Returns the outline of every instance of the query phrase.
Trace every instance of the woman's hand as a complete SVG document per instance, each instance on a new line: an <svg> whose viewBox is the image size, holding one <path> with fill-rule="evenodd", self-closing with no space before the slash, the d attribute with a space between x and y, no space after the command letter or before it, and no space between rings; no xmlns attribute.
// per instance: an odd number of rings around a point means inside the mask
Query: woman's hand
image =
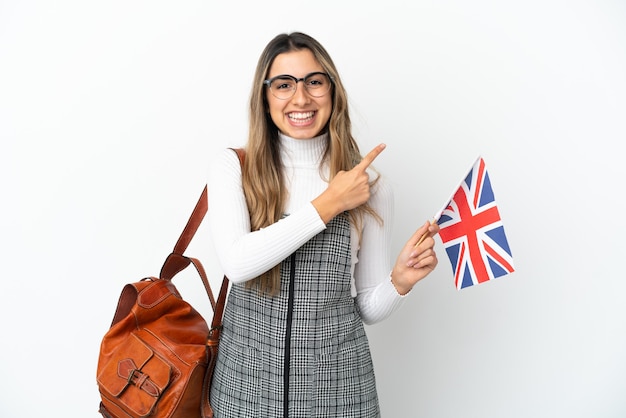
<svg viewBox="0 0 626 418"><path fill-rule="evenodd" d="M438 262L436 254L434 250L434 237L439 231L439 226L435 223L425 222L413 235L404 246L397 258L391 274L391 280L399 294L403 295L409 292L416 283L425 277L434 270ZM425 234L425 238L419 242Z"/></svg>
<svg viewBox="0 0 626 418"><path fill-rule="evenodd" d="M380 144L371 151L351 170L338 172L329 184L328 188L319 196L312 201L322 220L327 223L338 214L355 208L368 201L370 194L369 175L366 173L368 168L379 154L385 149L385 144Z"/></svg>

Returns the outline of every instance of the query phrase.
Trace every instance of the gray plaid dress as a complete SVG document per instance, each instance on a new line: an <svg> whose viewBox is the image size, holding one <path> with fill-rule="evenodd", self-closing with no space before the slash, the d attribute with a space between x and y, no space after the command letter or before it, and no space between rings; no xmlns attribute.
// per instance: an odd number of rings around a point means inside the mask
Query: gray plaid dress
<svg viewBox="0 0 626 418"><path fill-rule="evenodd" d="M374 373L367 337L351 292L350 225L346 216L340 215L331 221L325 229L281 263L281 292L275 297L261 296L254 290L246 289L244 284L232 285L224 316L224 326L211 393L211 401L216 418L341 417L361 418L380 417Z"/></svg>

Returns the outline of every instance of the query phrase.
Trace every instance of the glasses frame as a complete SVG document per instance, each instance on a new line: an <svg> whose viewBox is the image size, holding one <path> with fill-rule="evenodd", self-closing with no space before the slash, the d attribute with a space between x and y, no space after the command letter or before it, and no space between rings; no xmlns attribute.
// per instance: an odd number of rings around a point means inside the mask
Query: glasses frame
<svg viewBox="0 0 626 418"><path fill-rule="evenodd" d="M282 74L263 81L263 84L267 86L270 90L271 94L276 98L280 100L288 100L295 96L298 87L298 83L301 81L303 82L305 90L310 96L318 98L324 96L330 91L334 84L334 78L329 74L324 72L316 71L308 74L301 78L296 77L288 74ZM323 75L327 77L330 81L330 85L327 91L320 95L316 95L312 94L304 83L306 79L315 75ZM289 97L283 98L277 96L271 88L271 84L278 79L289 79L295 81L295 87L292 91L292 93Z"/></svg>

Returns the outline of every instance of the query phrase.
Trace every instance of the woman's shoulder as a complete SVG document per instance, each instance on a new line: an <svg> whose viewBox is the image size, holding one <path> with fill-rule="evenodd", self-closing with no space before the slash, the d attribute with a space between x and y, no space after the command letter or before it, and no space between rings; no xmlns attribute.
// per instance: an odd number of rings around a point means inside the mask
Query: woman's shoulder
<svg viewBox="0 0 626 418"><path fill-rule="evenodd" d="M245 150L240 147L228 147L220 150L216 157L220 161L226 163L231 163L235 162L239 165L239 157L238 153L241 151L245 156Z"/></svg>
<svg viewBox="0 0 626 418"><path fill-rule="evenodd" d="M241 173L241 168L238 156L235 147L231 148L224 148L215 153L211 159L209 170L213 177L227 175L230 173L240 175Z"/></svg>

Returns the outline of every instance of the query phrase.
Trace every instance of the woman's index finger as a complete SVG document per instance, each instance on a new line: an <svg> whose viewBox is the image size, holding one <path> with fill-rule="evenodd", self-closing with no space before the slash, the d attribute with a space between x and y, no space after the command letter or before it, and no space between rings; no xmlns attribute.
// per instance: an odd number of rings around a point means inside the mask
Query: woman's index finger
<svg viewBox="0 0 626 418"><path fill-rule="evenodd" d="M359 168L365 171L369 167L382 151L386 148L386 144L379 144L374 148L362 159L360 163L355 166L355 168Z"/></svg>

